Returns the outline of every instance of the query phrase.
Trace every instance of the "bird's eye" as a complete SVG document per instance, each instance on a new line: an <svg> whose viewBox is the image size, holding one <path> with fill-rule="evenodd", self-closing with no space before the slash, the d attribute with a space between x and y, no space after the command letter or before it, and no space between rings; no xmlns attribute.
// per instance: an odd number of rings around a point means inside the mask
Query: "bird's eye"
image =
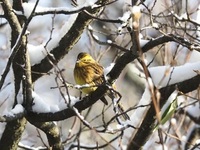
<svg viewBox="0 0 200 150"><path fill-rule="evenodd" d="M81 60L81 57L77 57L77 60Z"/></svg>

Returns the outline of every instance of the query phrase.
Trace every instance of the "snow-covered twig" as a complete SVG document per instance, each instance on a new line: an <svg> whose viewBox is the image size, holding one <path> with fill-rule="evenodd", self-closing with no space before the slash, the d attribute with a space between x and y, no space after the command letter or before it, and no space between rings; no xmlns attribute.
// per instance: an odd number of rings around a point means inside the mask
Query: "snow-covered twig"
<svg viewBox="0 0 200 150"><path fill-rule="evenodd" d="M19 119L25 116L25 111L24 107L20 104L17 104L13 109L9 111L6 115L0 116L0 122L8 122Z"/></svg>

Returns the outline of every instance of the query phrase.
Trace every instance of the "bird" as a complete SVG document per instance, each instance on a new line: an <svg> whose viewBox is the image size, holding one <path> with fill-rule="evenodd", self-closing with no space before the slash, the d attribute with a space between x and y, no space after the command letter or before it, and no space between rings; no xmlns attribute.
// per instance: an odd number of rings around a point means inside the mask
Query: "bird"
<svg viewBox="0 0 200 150"><path fill-rule="evenodd" d="M104 70L102 66L89 54L85 52L82 52L78 54L76 62L74 69L74 77L76 84L80 85L84 85L89 84L89 87L85 87L80 90L86 94L90 94L95 91L98 87L99 86L105 83L106 83L106 81L104 75ZM120 113L122 113L123 118L126 120L130 120L129 116L125 113L123 113L124 111L123 107L118 102L118 109ZM106 105L108 105L108 102L104 96L99 99ZM107 95L110 97L114 97L110 95L112 94L111 93L107 93Z"/></svg>

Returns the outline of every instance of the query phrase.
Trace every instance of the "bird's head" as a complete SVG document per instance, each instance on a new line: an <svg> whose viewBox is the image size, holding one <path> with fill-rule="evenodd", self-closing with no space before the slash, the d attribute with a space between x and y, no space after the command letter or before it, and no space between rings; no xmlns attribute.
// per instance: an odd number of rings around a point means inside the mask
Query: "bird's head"
<svg viewBox="0 0 200 150"><path fill-rule="evenodd" d="M78 54L76 63L84 63L91 62L95 62L95 61L90 54L83 52L82 52Z"/></svg>

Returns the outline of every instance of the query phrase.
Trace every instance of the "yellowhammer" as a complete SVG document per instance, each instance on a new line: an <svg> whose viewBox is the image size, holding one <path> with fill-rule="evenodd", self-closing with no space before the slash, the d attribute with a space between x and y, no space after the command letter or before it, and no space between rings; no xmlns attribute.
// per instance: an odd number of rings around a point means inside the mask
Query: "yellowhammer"
<svg viewBox="0 0 200 150"><path fill-rule="evenodd" d="M83 88L82 91L87 94L89 94L97 89L97 87L105 82L103 68L100 64L93 59L92 56L87 53L82 52L78 54L77 59L74 70L74 78L76 83L80 85L90 84L90 87ZM108 103L104 96L101 99L102 102L107 105ZM118 104L118 108L121 113L123 113L123 109L121 105ZM124 118L125 119L129 119L129 117L126 113L122 115Z"/></svg>

